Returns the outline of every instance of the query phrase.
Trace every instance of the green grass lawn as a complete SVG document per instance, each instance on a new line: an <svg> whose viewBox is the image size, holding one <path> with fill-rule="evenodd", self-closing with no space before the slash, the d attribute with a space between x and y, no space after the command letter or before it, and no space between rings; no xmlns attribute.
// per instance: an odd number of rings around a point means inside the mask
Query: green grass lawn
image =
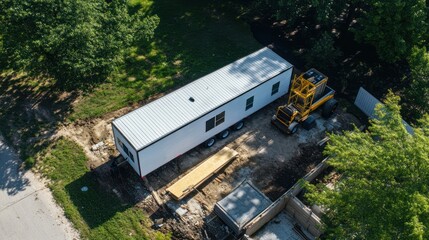
<svg viewBox="0 0 429 240"><path fill-rule="evenodd" d="M150 96L168 91L188 83L240 58L262 47L253 37L247 24L238 19L232 9L236 8L231 2L225 1L221 2L212 0L206 1L189 0L191 1L171 0L150 1L146 0L132 0L129 5L135 10L140 8L150 15L157 14L161 19L152 42L148 43L143 42L133 48L123 69L113 75L109 81L100 85L93 91L84 96L74 107L74 112L70 115L69 120L85 119L99 116L130 104L145 100Z"/></svg>
<svg viewBox="0 0 429 240"><path fill-rule="evenodd" d="M141 210L129 205L123 203L115 196L101 188L92 172L89 172L86 166L87 159L82 149L74 142L64 139L60 139L41 153L42 160L38 166L43 175L51 180L49 185L57 202L63 207L65 214L79 231L84 239L168 239L170 236L165 236L158 232L151 230L148 225L148 219ZM86 192L81 191L82 186L87 186L89 190Z"/></svg>

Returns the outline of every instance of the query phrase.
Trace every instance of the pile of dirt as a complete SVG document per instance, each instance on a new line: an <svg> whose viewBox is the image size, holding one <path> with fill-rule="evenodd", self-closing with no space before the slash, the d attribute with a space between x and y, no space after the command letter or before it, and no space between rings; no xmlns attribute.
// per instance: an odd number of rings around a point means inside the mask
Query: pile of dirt
<svg viewBox="0 0 429 240"><path fill-rule="evenodd" d="M288 164L281 167L277 169L272 169L273 181L266 188L262 190L266 196L270 198L273 202L277 199L291 187L301 178L312 169L324 159L322 152L322 148L317 145L313 144L301 144L298 153Z"/></svg>
<svg viewBox="0 0 429 240"><path fill-rule="evenodd" d="M183 217L177 214L168 207L166 203L163 208L159 207L153 199L152 196L148 196L148 197L139 203L138 206L140 208L148 215L153 223L153 228L165 234L172 234L172 239L203 239L201 232L203 227L203 221L196 221L199 219L195 218L193 222L192 219Z"/></svg>
<svg viewBox="0 0 429 240"><path fill-rule="evenodd" d="M329 166L310 183L317 185L320 184L327 185L337 183L341 176L341 174L335 170L332 166Z"/></svg>
<svg viewBox="0 0 429 240"><path fill-rule="evenodd" d="M318 186L324 185L324 186L329 188L332 189L334 188L334 184L338 182L341 177L341 174L335 170L331 165L324 170L312 181L310 183L315 185ZM306 192L305 190L300 192L297 196L298 199L306 205L308 206L312 206L314 204L311 202L307 200L306 195L305 197Z"/></svg>

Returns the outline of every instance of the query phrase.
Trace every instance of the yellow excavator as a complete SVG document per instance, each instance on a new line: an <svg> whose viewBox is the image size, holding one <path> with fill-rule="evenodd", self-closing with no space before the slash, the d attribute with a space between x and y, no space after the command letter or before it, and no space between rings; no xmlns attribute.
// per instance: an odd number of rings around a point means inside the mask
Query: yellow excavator
<svg viewBox="0 0 429 240"><path fill-rule="evenodd" d="M311 69L297 77L295 75L292 85L287 105L279 106L277 109L276 113L272 118L271 123L282 131L288 134L292 134L295 133L300 125L306 129L310 129L316 125L315 117L311 113L320 107L322 107L322 116L326 118L330 117L337 107L338 103L334 98L335 91L327 85L328 77L315 69Z"/></svg>

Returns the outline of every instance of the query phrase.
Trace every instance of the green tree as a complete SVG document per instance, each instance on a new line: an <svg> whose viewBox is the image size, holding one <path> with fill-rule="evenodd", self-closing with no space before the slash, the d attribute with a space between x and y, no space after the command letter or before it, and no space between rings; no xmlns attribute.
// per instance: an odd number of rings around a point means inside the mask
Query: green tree
<svg viewBox="0 0 429 240"><path fill-rule="evenodd" d="M380 58L388 62L394 62L409 55L413 46L422 44L425 39L427 30L426 15L426 0L371 0L366 1L367 9L363 14L363 18L359 19L359 24L355 31L357 40L369 43L375 47Z"/></svg>
<svg viewBox="0 0 429 240"><path fill-rule="evenodd" d="M328 32L324 32L319 39L315 40L313 45L304 56L306 60L309 67L315 67L323 71L336 64L336 61L342 54L340 50L334 47L334 40L332 36Z"/></svg>
<svg viewBox="0 0 429 240"><path fill-rule="evenodd" d="M411 69L411 82L410 86L405 89L405 106L407 106L407 114L410 118L415 119L422 117L424 113L429 113L429 54L425 48L420 48L414 47L408 61Z"/></svg>
<svg viewBox="0 0 429 240"><path fill-rule="evenodd" d="M126 0L103 1L95 0L32 0L26 1L0 0L0 32L2 33L4 53L7 57L8 66L17 70L23 70L35 75L46 75L56 78L60 83L67 84L78 82L89 82L95 80L104 80L118 65L122 63L125 51L135 42L152 36L159 20L156 16L147 17L141 12L130 14Z"/></svg>
<svg viewBox="0 0 429 240"><path fill-rule="evenodd" d="M346 8L347 4L350 0L286 0L277 0L272 4L277 11L277 18L286 18L287 20L292 22L292 24L299 19L305 17L313 17L315 21L323 25L331 25L335 20L341 13Z"/></svg>
<svg viewBox="0 0 429 240"><path fill-rule="evenodd" d="M310 200L323 205L326 210L325 218L327 238L336 239L429 239L429 189L428 185L429 173L429 115L424 117L421 128L415 128L415 135L410 135L405 129L400 115L399 98L390 92L385 101L385 106L378 105L376 109L377 119L372 120L368 132L362 132L358 130L346 132L342 135L330 134L331 140L326 149L326 154L332 157L327 162L343 175L340 180L334 184L333 190L321 186L317 188L310 184L310 193L306 195Z"/></svg>

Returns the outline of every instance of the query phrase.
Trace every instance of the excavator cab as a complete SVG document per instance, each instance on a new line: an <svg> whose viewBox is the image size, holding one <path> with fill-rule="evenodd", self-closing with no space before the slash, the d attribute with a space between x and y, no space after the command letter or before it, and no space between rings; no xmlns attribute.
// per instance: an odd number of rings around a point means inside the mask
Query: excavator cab
<svg viewBox="0 0 429 240"><path fill-rule="evenodd" d="M296 117L298 113L297 109L294 108L292 104L289 105L280 107L279 107L275 116L276 116L277 120L287 125L291 124L291 123Z"/></svg>
<svg viewBox="0 0 429 240"><path fill-rule="evenodd" d="M299 113L297 109L292 105L294 104L288 104L290 105L286 105L278 107L276 113L271 120L272 124L276 125L279 128L283 128L282 130L289 133L293 133L296 132L297 128L293 128L298 125L293 123ZM291 126L293 127L289 129L290 125Z"/></svg>

